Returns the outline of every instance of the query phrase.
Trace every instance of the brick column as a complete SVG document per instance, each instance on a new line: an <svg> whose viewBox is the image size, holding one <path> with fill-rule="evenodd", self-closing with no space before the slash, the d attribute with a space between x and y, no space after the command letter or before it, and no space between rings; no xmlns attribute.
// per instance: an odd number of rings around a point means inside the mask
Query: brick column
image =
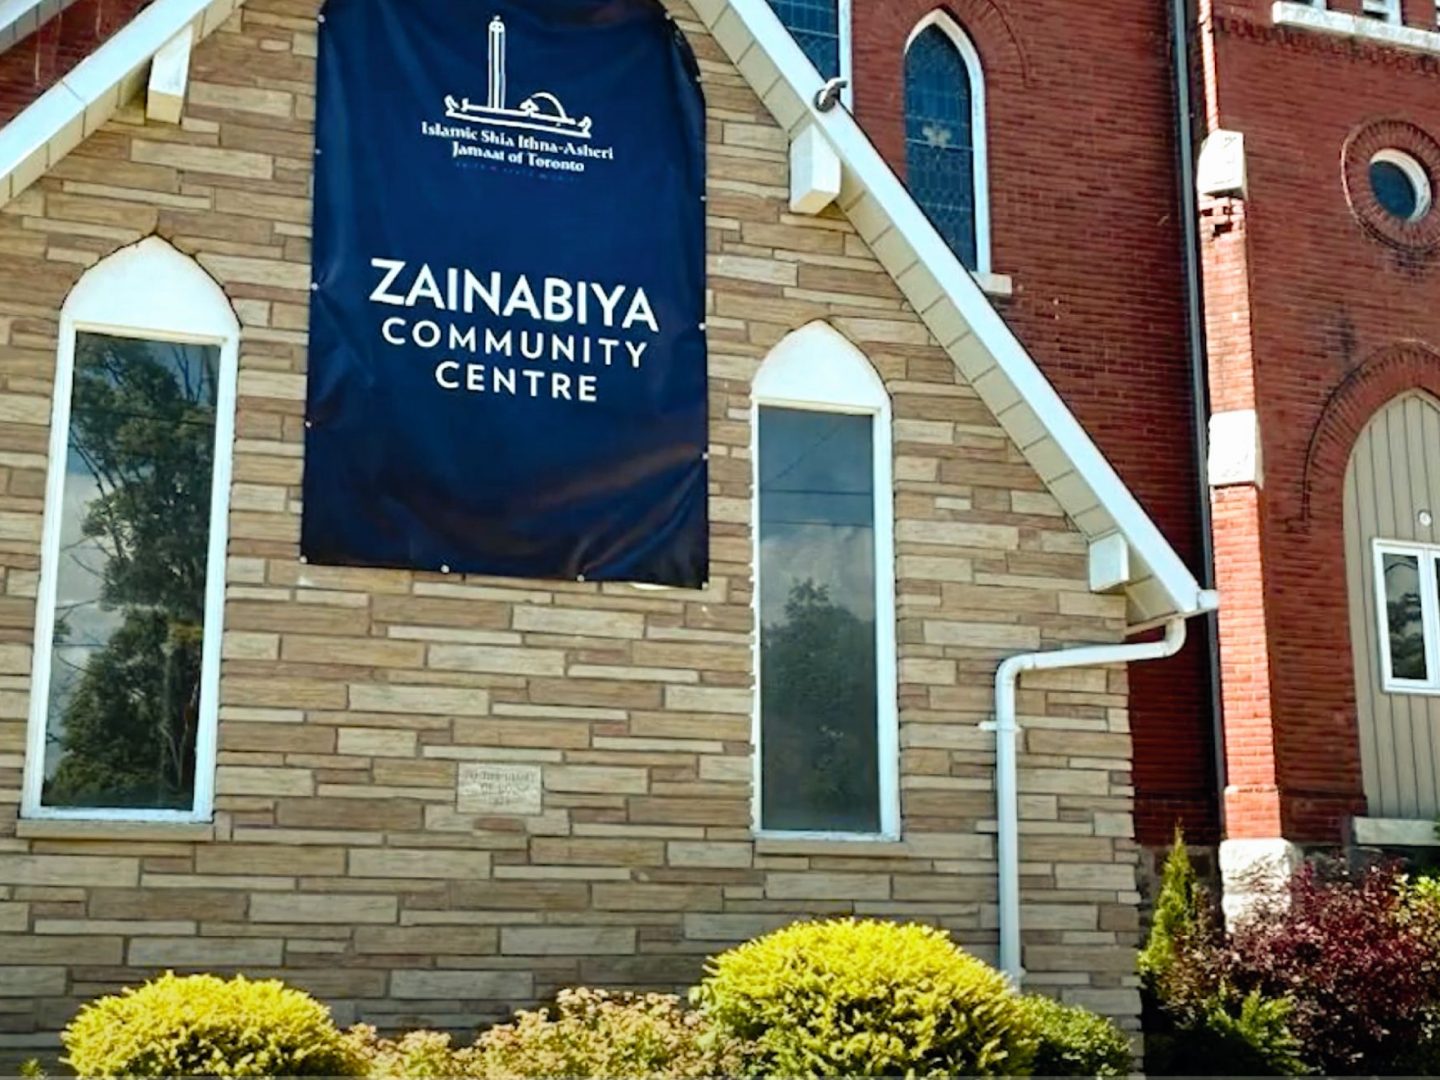
<svg viewBox="0 0 1440 1080"><path fill-rule="evenodd" d="M1203 203L1201 228L1211 404L1211 488L1217 585L1222 599L1219 621L1226 785L1224 794L1225 834L1220 856L1227 914L1242 910L1255 890L1293 866L1295 851L1283 836L1270 661L1270 641L1265 590L1265 505L1261 432L1258 419L1244 202L1220 197Z"/></svg>

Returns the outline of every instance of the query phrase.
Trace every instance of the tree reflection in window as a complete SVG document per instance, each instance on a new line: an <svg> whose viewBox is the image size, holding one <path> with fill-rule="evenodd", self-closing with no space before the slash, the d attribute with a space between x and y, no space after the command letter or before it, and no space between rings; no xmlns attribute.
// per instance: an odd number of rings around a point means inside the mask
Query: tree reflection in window
<svg viewBox="0 0 1440 1080"><path fill-rule="evenodd" d="M1391 674L1393 678L1424 681L1428 676L1420 579L1420 565L1418 556L1385 552L1382 557L1388 621Z"/></svg>
<svg viewBox="0 0 1440 1080"><path fill-rule="evenodd" d="M873 416L762 407L759 414L762 827L769 830L874 833L880 829L875 600L875 500L873 466Z"/></svg>
<svg viewBox="0 0 1440 1080"><path fill-rule="evenodd" d="M78 333L63 498L48 716L44 804L55 807L189 809L193 800L201 678L219 358L217 347Z"/></svg>

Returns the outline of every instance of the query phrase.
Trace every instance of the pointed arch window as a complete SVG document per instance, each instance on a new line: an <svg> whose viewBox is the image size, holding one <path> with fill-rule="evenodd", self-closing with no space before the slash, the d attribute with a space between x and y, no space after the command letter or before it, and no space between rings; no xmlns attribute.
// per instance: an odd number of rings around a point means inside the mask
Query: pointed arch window
<svg viewBox="0 0 1440 1080"><path fill-rule="evenodd" d="M885 386L865 355L826 323L814 323L786 337L767 357L753 381L756 603L759 629L754 822L761 833L898 838L900 828L896 670L891 409Z"/></svg>
<svg viewBox="0 0 1440 1080"><path fill-rule="evenodd" d="M769 0L772 8L823 77L827 79L839 76L850 77L850 52L849 29L851 0Z"/></svg>
<svg viewBox="0 0 1440 1080"><path fill-rule="evenodd" d="M989 272L990 264L985 136L984 80L979 55L962 29L946 14L936 11L921 21L913 31L906 48L905 71L906 169L909 190L961 262L972 271Z"/></svg>
<svg viewBox="0 0 1440 1080"><path fill-rule="evenodd" d="M206 821L212 808L239 325L222 290L197 264L156 237L103 259L83 275L62 307L51 428L22 814L27 817L162 821Z"/></svg>

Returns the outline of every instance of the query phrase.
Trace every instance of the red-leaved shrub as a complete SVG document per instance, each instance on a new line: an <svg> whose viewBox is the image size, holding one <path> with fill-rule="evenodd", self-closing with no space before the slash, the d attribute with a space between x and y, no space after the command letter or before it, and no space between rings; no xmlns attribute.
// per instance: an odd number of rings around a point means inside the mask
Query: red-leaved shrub
<svg viewBox="0 0 1440 1080"><path fill-rule="evenodd" d="M1440 938L1440 906L1408 902L1402 877L1394 867L1374 866L1354 873L1338 863L1308 863L1295 874L1287 889L1232 931L1220 961L1226 981L1244 993L1256 989L1269 998L1287 997L1293 1006L1286 1024L1301 1043L1305 1059L1325 1073L1382 1072L1415 1068L1414 1053L1424 1053L1440 1001L1440 957L1434 945Z"/></svg>

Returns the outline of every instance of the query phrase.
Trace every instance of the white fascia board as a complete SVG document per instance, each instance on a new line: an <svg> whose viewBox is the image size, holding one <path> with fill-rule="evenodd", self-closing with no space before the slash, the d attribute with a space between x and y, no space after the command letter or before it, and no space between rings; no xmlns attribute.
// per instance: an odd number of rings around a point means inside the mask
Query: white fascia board
<svg viewBox="0 0 1440 1080"><path fill-rule="evenodd" d="M770 84L751 84L793 138L805 124L813 124L835 148L847 172L846 189L862 193L845 207L863 213L872 200L897 234L892 240L928 269L941 293L941 301L921 313L932 332L948 306L969 331L960 337L936 333L964 371L978 350L999 369L1017 397L1041 420L1047 435L1103 510L1104 526L1092 538L1114 529L1124 536L1140 566L1147 567L1165 599L1164 610L1143 610L1147 617L1201 612L1213 603L1060 398L1021 343L988 300L980 284L958 260L846 109L818 110L813 101L823 82L766 0L727 0L698 7L718 41L744 74L775 71L789 91L781 102ZM870 232L857 219L851 218L862 233ZM891 263L891 272L906 271Z"/></svg>
<svg viewBox="0 0 1440 1080"><path fill-rule="evenodd" d="M14 44L28 36L75 0L0 0L0 51L5 51Z"/></svg>
<svg viewBox="0 0 1440 1080"><path fill-rule="evenodd" d="M244 0L156 0L0 130L0 206L46 172L85 137L97 130L143 83L148 63L172 40L192 26L196 41L222 22Z"/></svg>

